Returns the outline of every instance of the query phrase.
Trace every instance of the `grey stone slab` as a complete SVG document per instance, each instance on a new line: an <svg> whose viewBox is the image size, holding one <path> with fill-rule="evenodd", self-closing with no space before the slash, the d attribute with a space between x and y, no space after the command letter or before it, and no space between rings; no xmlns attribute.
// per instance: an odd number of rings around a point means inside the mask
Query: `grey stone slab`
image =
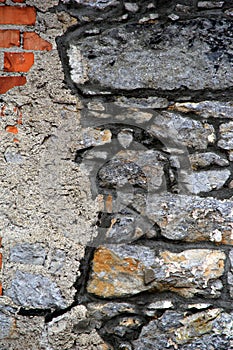
<svg viewBox="0 0 233 350"><path fill-rule="evenodd" d="M5 295L9 296L16 304L23 307L40 308L52 308L56 307L60 308L65 307L65 302L57 285L48 278L38 274L33 274L24 272L17 270L9 288L6 290Z"/></svg>
<svg viewBox="0 0 233 350"><path fill-rule="evenodd" d="M21 244L17 244L11 248L10 253L10 261L24 264L43 265L45 260L46 254L45 250L42 246L38 244L23 243Z"/></svg>
<svg viewBox="0 0 233 350"><path fill-rule="evenodd" d="M89 94L108 93L118 90L152 89L171 90L186 88L191 90L216 89L223 89L233 86L233 73L230 59L231 55L230 51L232 26L231 21L226 19L213 21L200 18L162 25L161 21L157 24L137 24L117 26L104 31L99 35L93 36L79 37L78 32L64 38L67 42L67 53L70 66L70 76L72 80L80 89ZM218 42L216 50L216 42Z"/></svg>
<svg viewBox="0 0 233 350"><path fill-rule="evenodd" d="M138 205L134 202L136 209L140 212L142 216L147 216L150 220L155 222L160 226L162 235L171 240L183 240L189 242L208 241L233 245L232 234L232 230L233 216L232 212L233 202L230 200L218 200L214 198L203 198L195 196L168 194L161 195L149 194L147 200L147 205Z"/></svg>
<svg viewBox="0 0 233 350"><path fill-rule="evenodd" d="M221 281L218 279L224 272L224 266L225 254L219 250L201 249L193 249L185 250L180 253L173 253L166 250L158 252L150 248L136 245L132 246L128 245L110 245L106 247L100 246L95 252L92 264L92 270L90 274L87 287L87 291L102 298L107 298L131 296L144 291L149 291L157 293L164 291L171 291L176 293L185 297L191 297L197 294L214 298L219 297L223 286Z"/></svg>
<svg viewBox="0 0 233 350"><path fill-rule="evenodd" d="M226 169L221 169L219 170L208 170L204 171L194 172L190 174L184 172L183 174L181 170L182 183L183 181L185 185L186 183L186 188L193 194L198 194L202 192L208 192L213 190L217 190L223 187L226 182L229 178L231 174L230 170Z"/></svg>

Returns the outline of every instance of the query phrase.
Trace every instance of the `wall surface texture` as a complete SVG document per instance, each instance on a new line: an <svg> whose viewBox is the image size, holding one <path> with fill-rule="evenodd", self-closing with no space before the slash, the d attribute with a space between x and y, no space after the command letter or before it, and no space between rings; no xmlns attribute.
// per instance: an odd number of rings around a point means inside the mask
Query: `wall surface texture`
<svg viewBox="0 0 233 350"><path fill-rule="evenodd" d="M233 350L233 52L233 1L159 0L155 1L91 0L0 0L0 172L1 178L0 219L0 350L143 350L215 350Z"/></svg>

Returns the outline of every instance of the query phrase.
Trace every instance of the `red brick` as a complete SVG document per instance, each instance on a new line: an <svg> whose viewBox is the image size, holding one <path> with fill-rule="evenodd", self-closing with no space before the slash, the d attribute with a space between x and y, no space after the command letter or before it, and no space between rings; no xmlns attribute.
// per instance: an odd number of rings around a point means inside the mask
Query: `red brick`
<svg viewBox="0 0 233 350"><path fill-rule="evenodd" d="M0 94L4 94L5 93L9 90L16 86L21 86L25 84L26 84L26 77L24 76L16 76L12 77L0 77Z"/></svg>
<svg viewBox="0 0 233 350"><path fill-rule="evenodd" d="M17 126L7 125L9 126L6 126L5 130L10 133L14 134L18 134L18 130Z"/></svg>
<svg viewBox="0 0 233 350"><path fill-rule="evenodd" d="M0 47L7 48L9 48L13 46L20 46L20 31L18 30L0 30Z"/></svg>
<svg viewBox="0 0 233 350"><path fill-rule="evenodd" d="M34 63L34 54L32 53L19 52L13 53L9 52L5 52L4 55L4 71L9 72L26 72L31 68Z"/></svg>
<svg viewBox="0 0 233 350"><path fill-rule="evenodd" d="M6 1L4 0L0 0L0 3L4 3Z"/></svg>
<svg viewBox="0 0 233 350"><path fill-rule="evenodd" d="M13 0L13 2L18 3L22 3L26 1L24 0Z"/></svg>
<svg viewBox="0 0 233 350"><path fill-rule="evenodd" d="M33 32L25 32L23 35L23 48L26 50L46 50L48 51L52 49L52 44L45 40L40 37L37 33Z"/></svg>
<svg viewBox="0 0 233 350"><path fill-rule="evenodd" d="M0 294L2 297L3 293L2 284L0 282Z"/></svg>
<svg viewBox="0 0 233 350"><path fill-rule="evenodd" d="M36 20L36 12L34 7L19 7L5 6L1 6L0 9L0 24L7 24L30 25L34 25Z"/></svg>

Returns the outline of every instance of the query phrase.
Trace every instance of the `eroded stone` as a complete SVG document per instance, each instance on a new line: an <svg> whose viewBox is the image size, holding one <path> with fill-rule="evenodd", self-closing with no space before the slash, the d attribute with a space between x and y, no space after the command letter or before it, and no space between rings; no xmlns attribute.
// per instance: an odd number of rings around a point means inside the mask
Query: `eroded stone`
<svg viewBox="0 0 233 350"><path fill-rule="evenodd" d="M166 188L164 174L164 167L166 159L161 152L146 149L142 151L138 150L139 151L127 150L118 152L116 156L104 165L98 173L100 187L116 188L120 188L127 185L140 187L146 190L157 190L163 187Z"/></svg>
<svg viewBox="0 0 233 350"><path fill-rule="evenodd" d="M222 89L232 86L233 75L228 56L230 52L230 44L231 22L226 19L212 21L200 18L167 24L165 27L162 23L154 24L159 14L151 14L145 17L148 26L139 25L114 27L107 30L99 35L80 38L76 32L67 36L68 56L71 69L71 78L85 93L92 94L111 92L118 90L153 89L174 90L184 86L190 90L213 89ZM220 38L224 45L224 51L212 52L214 42ZM159 34L160 39L158 43L153 43L153 38ZM218 63L218 70L214 70L214 61ZM221 55L221 61L218 60Z"/></svg>
<svg viewBox="0 0 233 350"><path fill-rule="evenodd" d="M143 205L136 206L136 209L140 211L142 215L146 216L151 220L156 222L161 229L161 234L167 238L173 240L183 240L188 242L207 241L211 241L216 243L229 244L233 245L233 231L232 229L233 221L232 200L226 200L223 201L212 198L203 198L192 196L169 194L159 195L161 196L155 195L148 196L146 209Z"/></svg>
<svg viewBox="0 0 233 350"><path fill-rule="evenodd" d="M154 136L158 138L164 143L167 148L180 148L180 151L186 147L193 148L199 150L204 149L215 141L215 132L213 126L205 122L203 122L186 118L177 113L167 112L163 112L155 117L152 125L148 129Z"/></svg>
<svg viewBox="0 0 233 350"><path fill-rule="evenodd" d="M103 298L114 297L123 297L137 294L143 291L172 291L185 297L190 297L199 294L206 296L217 297L222 288L222 284L218 279L224 273L224 267L225 255L222 251L203 249L199 249L187 250L180 253L174 253L167 251L160 251L158 254L150 248L139 246L126 246L103 247L103 245L97 249L94 255L92 269L87 287L88 292ZM153 271L154 275L150 282L145 283L145 275L148 270Z"/></svg>
<svg viewBox="0 0 233 350"><path fill-rule="evenodd" d="M18 270L15 275L14 279L12 280L10 288L6 291L6 295L12 298L12 299L16 304L24 307L39 308L55 308L59 307L61 308L66 306L65 302L63 298L59 289L56 284L46 277L29 273L22 272Z"/></svg>
<svg viewBox="0 0 233 350"><path fill-rule="evenodd" d="M23 243L21 244L17 244L11 248L10 257L11 262L16 262L24 264L28 264L43 265L45 261L46 253L45 249L40 245L38 244Z"/></svg>
<svg viewBox="0 0 233 350"><path fill-rule="evenodd" d="M230 349L230 342L233 338L232 334L233 326L233 314L224 312L222 309L216 308L202 311L187 317L184 313L167 310L159 319L150 321L148 325L144 326L140 335L139 339L133 342L134 348L136 350L141 350L145 349L152 350L155 348L164 349L168 347L173 349L190 350L200 349L205 350L214 349L212 350L223 349ZM219 338L219 334L224 335Z"/></svg>
<svg viewBox="0 0 233 350"><path fill-rule="evenodd" d="M223 102L225 103L218 101L203 101L198 103L190 102L176 103L170 107L169 108L169 109L179 111L185 113L189 113L191 112L196 114L200 116L200 117L207 118L211 117L214 118L233 118L233 106L231 102Z"/></svg>
<svg viewBox="0 0 233 350"><path fill-rule="evenodd" d="M233 123L231 120L231 122L223 124L220 125L220 131L219 129L220 137L220 138L218 142L218 146L223 149L228 150L233 150Z"/></svg>
<svg viewBox="0 0 233 350"><path fill-rule="evenodd" d="M193 173L189 174L186 172L181 170L181 182L183 182L188 191L193 194L198 194L202 192L208 192L213 190L217 190L223 187L226 182L229 178L231 174L230 170L225 169L223 170L210 170L195 172L191 172Z"/></svg>
<svg viewBox="0 0 233 350"><path fill-rule="evenodd" d="M77 149L81 149L86 148L93 146L98 146L106 144L111 142L112 135L110 130L106 129L104 130L88 128L82 130L82 138L77 146Z"/></svg>
<svg viewBox="0 0 233 350"><path fill-rule="evenodd" d="M206 167L211 165L228 166L229 164L228 160L224 157L213 152L199 153L194 153L189 155L189 159L191 164L192 169L195 170L202 167Z"/></svg>

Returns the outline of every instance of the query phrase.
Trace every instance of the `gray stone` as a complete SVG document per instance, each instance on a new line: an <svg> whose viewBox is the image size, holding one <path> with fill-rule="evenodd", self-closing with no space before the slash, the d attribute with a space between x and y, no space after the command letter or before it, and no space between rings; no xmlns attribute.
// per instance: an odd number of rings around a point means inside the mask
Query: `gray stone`
<svg viewBox="0 0 233 350"><path fill-rule="evenodd" d="M217 8L222 8L224 4L224 1L200 1L197 3L197 7L200 8L208 9Z"/></svg>
<svg viewBox="0 0 233 350"><path fill-rule="evenodd" d="M224 12L227 16L233 17L233 8L229 9Z"/></svg>
<svg viewBox="0 0 233 350"><path fill-rule="evenodd" d="M88 313L88 317L92 319L100 320L113 318L121 314L132 314L136 313L136 306L132 304L124 302L120 303L121 302L113 302L103 303L97 302L99 303L89 303L87 306Z"/></svg>
<svg viewBox="0 0 233 350"><path fill-rule="evenodd" d="M145 190L154 191L159 189L166 188L163 168L166 162L166 159L161 152L146 149L142 151L125 150L120 152L100 169L98 173L100 187L105 187L118 189L127 185L131 187L131 193L132 191L132 186L138 186Z"/></svg>
<svg viewBox="0 0 233 350"><path fill-rule="evenodd" d="M233 150L231 151L229 151L229 161L231 161L232 163L233 159Z"/></svg>
<svg viewBox="0 0 233 350"><path fill-rule="evenodd" d="M143 24L148 22L150 23L158 19L159 18L159 14L157 13L151 14L153 13L149 14L149 16L143 17L139 20L139 24Z"/></svg>
<svg viewBox="0 0 233 350"><path fill-rule="evenodd" d="M133 341L134 349L139 350L147 349L148 350L172 348L170 349L193 350L199 349L204 350L209 350L230 349L230 342L233 338L232 332L233 328L233 313L226 313L221 309L214 308L205 311L201 311L192 315L188 316L181 312L167 311L158 319L150 321L147 325L143 327L139 337L137 340Z"/></svg>
<svg viewBox="0 0 233 350"><path fill-rule="evenodd" d="M218 146L223 149L228 150L233 150L233 121L231 121L231 122L223 124L220 125L219 134L220 132L220 138L218 142Z"/></svg>
<svg viewBox="0 0 233 350"><path fill-rule="evenodd" d="M144 235L148 226L147 222L144 222L141 217L136 214L138 213L129 210L128 213L120 214L121 213L114 214L109 228L106 229L105 237L108 243L127 243L132 242L138 239ZM117 208L114 202L114 210L120 209L122 208ZM123 200L122 203L123 205ZM103 228L102 231L103 233Z"/></svg>
<svg viewBox="0 0 233 350"><path fill-rule="evenodd" d="M169 103L167 99L165 98L157 97L137 98L135 97L134 99L133 97L129 98L123 96L117 98L115 103L121 106L126 107L130 107L146 109L157 109L164 108L168 107Z"/></svg>
<svg viewBox="0 0 233 350"><path fill-rule="evenodd" d="M179 148L185 152L185 147L193 148L198 150L204 149L215 141L215 132L213 126L205 122L203 122L184 117L179 114L170 112L162 112L159 114L157 114L153 121L153 123L148 129L149 133L150 132L169 148Z"/></svg>
<svg viewBox="0 0 233 350"><path fill-rule="evenodd" d="M49 269L50 273L55 274L56 274L61 270L64 265L66 258L67 255L65 251L60 249L57 249L53 251L52 254L49 266Z"/></svg>
<svg viewBox="0 0 233 350"><path fill-rule="evenodd" d="M186 102L178 103L178 102L173 105L169 107L169 109L182 112L185 113L190 113L190 112L194 113L203 118L227 118L232 119L233 117L233 107L231 102L209 101L203 101L198 103L190 102Z"/></svg>
<svg viewBox="0 0 233 350"><path fill-rule="evenodd" d="M77 146L77 150L86 148L94 146L98 146L106 144L111 142L112 136L111 131L107 129L104 130L89 128L84 129L83 127L82 134L82 138L79 142Z"/></svg>
<svg viewBox="0 0 233 350"><path fill-rule="evenodd" d="M230 258L232 273L233 271L233 251L232 249L229 253L229 258Z"/></svg>
<svg viewBox="0 0 233 350"><path fill-rule="evenodd" d="M190 6L185 5L181 4L177 4L175 8L175 9L177 12L190 13L190 12L192 9L192 7Z"/></svg>
<svg viewBox="0 0 233 350"><path fill-rule="evenodd" d="M133 140L133 130L125 129L123 129L119 134L118 132L117 138L120 143L121 144L123 148L128 148Z"/></svg>
<svg viewBox="0 0 233 350"><path fill-rule="evenodd" d="M119 318L109 321L106 322L103 328L104 335L105 334L109 336L113 336L113 335L121 338L123 337L127 339L132 338L134 332L137 332L142 325L143 324L143 320L140 316L131 316L119 317Z"/></svg>
<svg viewBox="0 0 233 350"><path fill-rule="evenodd" d="M211 165L228 166L229 164L228 160L224 157L213 152L199 153L198 154L197 152L190 155L189 154L189 158L191 165L192 169L195 170L199 168L200 167L206 167Z"/></svg>
<svg viewBox="0 0 233 350"><path fill-rule="evenodd" d="M144 313L148 316L156 316L157 312L157 310L166 309L174 308L173 307L173 303L169 300L164 300L160 301L154 302L148 305L144 311Z"/></svg>
<svg viewBox="0 0 233 350"><path fill-rule="evenodd" d="M23 307L40 308L61 308L66 306L63 298L59 289L56 284L46 277L29 273L22 272L17 269L14 279L12 280L10 288L6 289L5 295L9 296L16 304Z"/></svg>
<svg viewBox="0 0 233 350"><path fill-rule="evenodd" d="M130 12L136 13L139 9L139 6L135 3L126 2L124 5L126 10Z"/></svg>
<svg viewBox="0 0 233 350"><path fill-rule="evenodd" d="M10 261L24 264L28 264L43 265L45 261L46 253L44 249L41 245L37 244L23 243L22 244L18 244L12 247L10 251Z"/></svg>
<svg viewBox="0 0 233 350"><path fill-rule="evenodd" d="M185 171L184 173L181 169L181 181L186 184L186 187L190 193L194 194L198 194L202 192L208 192L213 190L217 190L223 187L226 182L229 178L231 174L230 170L224 169L222 170L210 170L195 172L188 174Z"/></svg>
<svg viewBox="0 0 233 350"><path fill-rule="evenodd" d="M131 99L116 99L116 101L112 103L100 103L96 101L92 103L88 103L88 108L84 108L81 110L82 124L84 126L90 126L90 125L98 127L102 126L108 123L119 123L129 124L130 129L130 125L134 125L138 126L141 124L148 124L153 116L153 112L151 111L144 110L145 108L149 108L149 102L145 101L145 103L140 99L132 99L132 104L136 106L132 109L131 103Z"/></svg>
<svg viewBox="0 0 233 350"><path fill-rule="evenodd" d="M137 211L141 213L141 215L158 224L161 230L161 234L167 238L173 240L183 240L188 242L207 241L233 245L232 232L233 217L232 212L232 200L226 200L223 201L212 198L202 198L193 196L169 194L160 195L152 194L147 196L147 205L134 203Z"/></svg>
<svg viewBox="0 0 233 350"><path fill-rule="evenodd" d="M153 89L172 90L185 87L192 90L211 89L222 89L232 86L233 74L229 60L231 40L229 36L231 23L226 19L216 20L214 25L209 19L199 18L165 25L159 24L155 25L151 24L146 27L140 25L115 27L93 37L79 38L75 32L67 36L68 56L71 69L71 77L74 83L87 94L108 93L118 90ZM225 50L213 52L213 43L220 38ZM153 38L159 34L160 43L153 44ZM219 66L217 71L214 67L215 61ZM148 17L149 22L152 17Z"/></svg>
<svg viewBox="0 0 233 350"><path fill-rule="evenodd" d="M13 318L9 316L4 313L0 312L0 340L5 338L9 337L14 326L14 320Z"/></svg>
<svg viewBox="0 0 233 350"><path fill-rule="evenodd" d="M7 150L6 151L4 154L4 157L7 163L14 163L19 164L23 162L23 156L19 153L15 151Z"/></svg>
<svg viewBox="0 0 233 350"><path fill-rule="evenodd" d="M179 16L173 13L169 15L168 14L168 18L172 20L173 21L175 21L179 19Z"/></svg>
<svg viewBox="0 0 233 350"><path fill-rule="evenodd" d="M185 297L191 297L197 294L214 298L219 297L223 286L221 282L218 278L222 276L224 272L225 253L217 250L200 249L186 250L179 253L174 253L167 251L161 251L157 254L153 249L141 246L117 245L105 247L101 246L95 252L92 264L92 269L87 286L87 291L101 298L106 298L131 296L144 291L158 292L167 291L171 291L176 293ZM146 274L148 270L153 271L153 278L149 281L145 281Z"/></svg>

